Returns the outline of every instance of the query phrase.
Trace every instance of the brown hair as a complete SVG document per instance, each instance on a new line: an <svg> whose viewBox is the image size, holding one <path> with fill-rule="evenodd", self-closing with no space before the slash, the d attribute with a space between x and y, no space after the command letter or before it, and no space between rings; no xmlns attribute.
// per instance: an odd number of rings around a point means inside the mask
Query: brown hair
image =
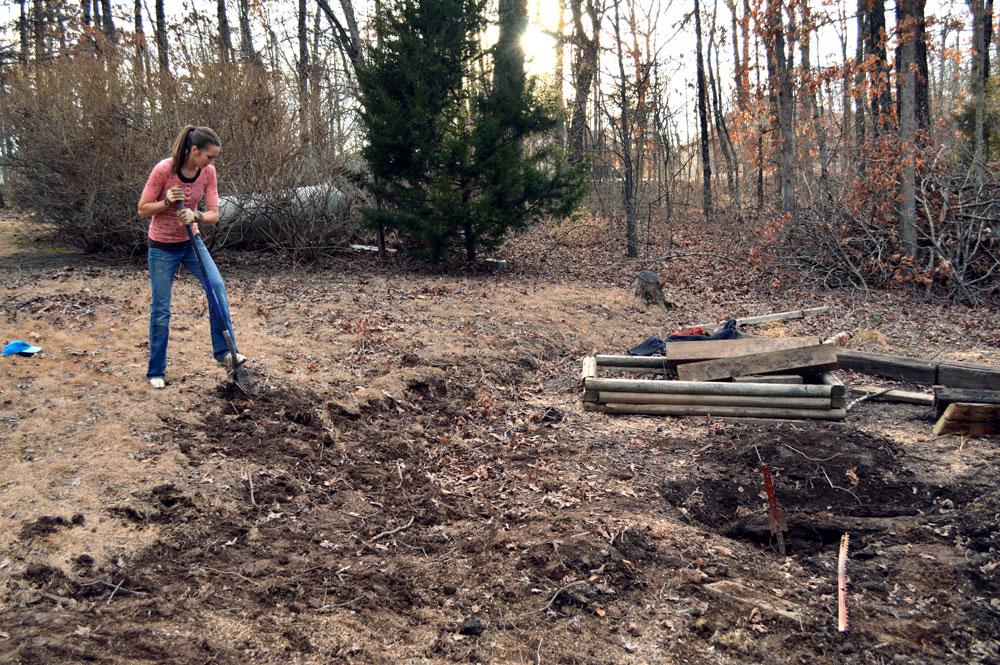
<svg viewBox="0 0 1000 665"><path fill-rule="evenodd" d="M171 153L172 163L172 171L177 174L190 154L191 147L198 147L200 151L209 145L222 146L216 133L210 127L197 127L193 125L187 125L180 132L174 142Z"/></svg>

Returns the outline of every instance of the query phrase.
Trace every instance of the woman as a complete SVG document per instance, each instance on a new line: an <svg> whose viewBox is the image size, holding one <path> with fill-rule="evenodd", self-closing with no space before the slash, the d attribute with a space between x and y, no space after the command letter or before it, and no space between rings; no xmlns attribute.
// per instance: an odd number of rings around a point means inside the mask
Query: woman
<svg viewBox="0 0 1000 665"><path fill-rule="evenodd" d="M148 260L152 290L149 343L150 353L147 378L154 389L164 389L172 287L173 279L179 265L183 264L203 285L206 278L210 280L225 320L219 321L212 307L208 307L214 357L225 367L232 361L222 331L227 329L232 333L225 288L220 275L198 232L198 224L216 224L219 218L219 201L214 163L222 150L219 138L211 128L188 125L181 131L174 142L170 158L164 159L153 168L139 201L138 212L141 217L152 217L148 232ZM203 275L194 252L199 254L208 274ZM192 244L185 229L190 224L195 238ZM204 198L206 212L198 212L197 207ZM185 209L177 210L177 203L182 201ZM238 353L240 363L245 358Z"/></svg>

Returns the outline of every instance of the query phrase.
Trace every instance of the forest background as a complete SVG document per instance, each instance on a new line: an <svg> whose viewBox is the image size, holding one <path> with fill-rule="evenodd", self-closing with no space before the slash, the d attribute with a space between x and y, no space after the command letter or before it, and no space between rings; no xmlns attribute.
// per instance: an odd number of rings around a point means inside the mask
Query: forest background
<svg viewBox="0 0 1000 665"><path fill-rule="evenodd" d="M919 288L929 295L976 304L1000 294L999 184L993 167L1000 124L990 66L1000 53L991 0L929 7L913 0L810 3L806 0L726 0L709 5L648 0L501 0L488 6L482 44L495 44L504 21L523 36L524 66L559 113L558 127L532 141L562 145L571 162L588 164L591 186L588 204L569 226L580 244L596 234L615 238L628 258L676 251L675 224L692 221L743 239L731 260L780 263L832 286ZM88 251L133 252L142 245L142 228L133 213L136 188L179 127L192 118L215 128L225 140L223 189L242 224L221 225L211 241L286 251L298 260L313 258L365 233L345 203L372 204L363 162L356 69L377 43L376 24L390 3L220 1L172 8L160 0L145 2L25 0L7 6L0 56L3 199ZM490 86L495 70L491 51L469 76L470 85ZM303 216L303 190L312 197Z"/></svg>

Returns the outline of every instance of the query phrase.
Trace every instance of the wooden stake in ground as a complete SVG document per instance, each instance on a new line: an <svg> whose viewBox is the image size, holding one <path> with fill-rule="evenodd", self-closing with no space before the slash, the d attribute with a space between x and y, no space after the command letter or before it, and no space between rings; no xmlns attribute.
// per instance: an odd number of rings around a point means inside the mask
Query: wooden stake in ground
<svg viewBox="0 0 1000 665"><path fill-rule="evenodd" d="M783 534L787 530L787 526L785 512L779 508L777 503L770 471L768 464L763 464L762 469L769 505L769 522L771 534L777 541L779 552L782 556L786 556L786 548Z"/></svg>
<svg viewBox="0 0 1000 665"><path fill-rule="evenodd" d="M846 570L848 546L849 544L849 534L845 533L842 537L840 547L838 559L838 630L841 632L847 632L849 621L847 602L847 586L848 580Z"/></svg>

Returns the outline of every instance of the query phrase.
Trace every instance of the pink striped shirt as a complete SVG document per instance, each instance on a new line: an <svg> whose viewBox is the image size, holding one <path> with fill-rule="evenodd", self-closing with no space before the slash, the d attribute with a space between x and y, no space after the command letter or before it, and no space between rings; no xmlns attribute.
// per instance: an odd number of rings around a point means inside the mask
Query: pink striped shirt
<svg viewBox="0 0 1000 665"><path fill-rule="evenodd" d="M210 164L200 171L193 182L187 183L182 181L177 173L172 173L172 160L168 158L161 161L154 167L140 197L148 202L162 201L166 196L166 191L177 185L183 186L185 198L184 203L187 208L194 209L204 199L207 206L219 205L216 169ZM188 241L187 231L178 222L176 206L155 215L151 220L148 232L149 238L156 242L171 243ZM196 235L198 231L197 224L192 224L192 230Z"/></svg>

